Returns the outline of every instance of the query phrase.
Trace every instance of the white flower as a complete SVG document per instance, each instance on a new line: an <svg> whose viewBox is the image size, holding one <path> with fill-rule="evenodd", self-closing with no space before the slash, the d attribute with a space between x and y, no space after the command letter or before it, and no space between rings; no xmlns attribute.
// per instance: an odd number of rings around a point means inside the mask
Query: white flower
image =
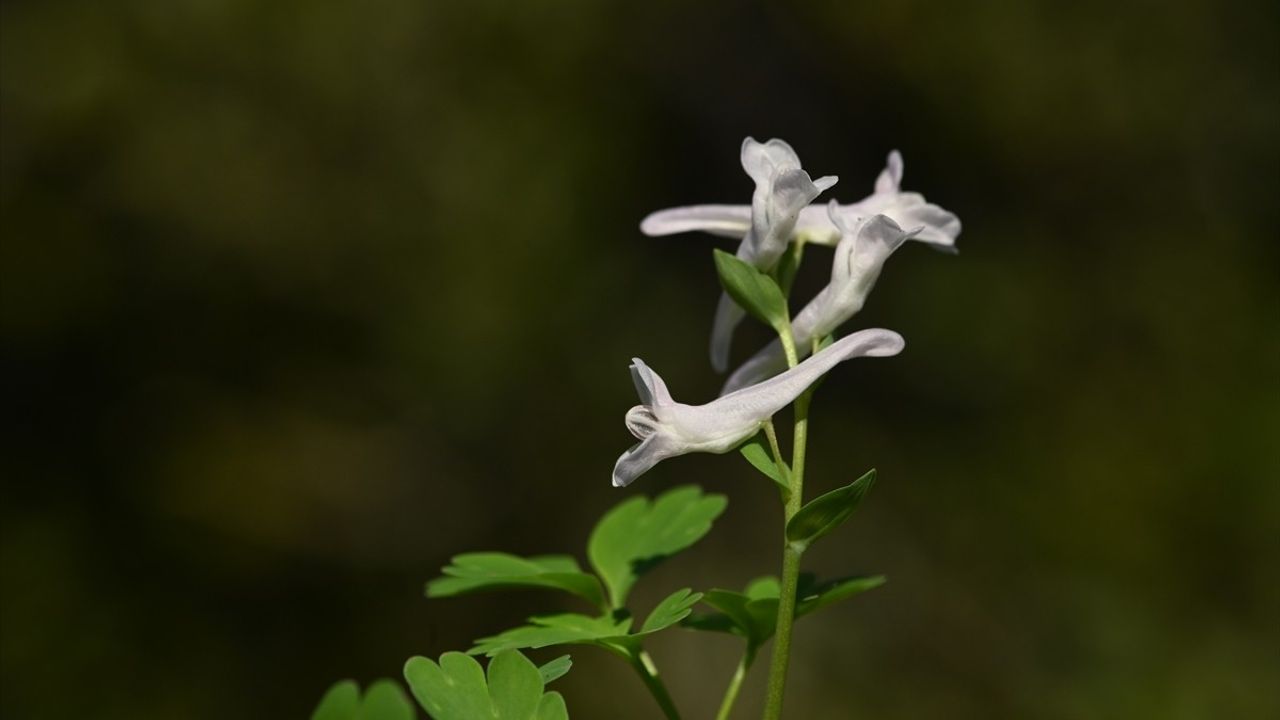
<svg viewBox="0 0 1280 720"><path fill-rule="evenodd" d="M823 191L836 183L836 177L822 177L815 181L802 169L797 154L787 143L776 138L761 144L748 136L741 146L741 165L755 184L751 207L745 209L745 226L736 256L755 267L765 271L772 269L788 246L800 212ZM734 329L746 315L727 294L722 294L716 311L711 340L711 362L718 373L727 370L730 345Z"/></svg>
<svg viewBox="0 0 1280 720"><path fill-rule="evenodd" d="M847 336L791 369L770 379L699 406L684 405L672 399L662 379L639 359L633 359L632 376L642 404L631 408L626 415L626 426L640 442L621 455L614 468L612 482L615 487L626 486L664 459L692 452L725 453L757 433L765 421L792 401L839 362L858 356L879 357L897 355L905 345L898 333L882 329L868 329Z"/></svg>
<svg viewBox="0 0 1280 720"><path fill-rule="evenodd" d="M889 154L886 168L879 175L873 193L860 201L840 207L840 213L849 221L876 214L885 214L903 227L923 226L923 230L912 238L944 249L953 249L961 228L960 220L953 214L936 205L928 203L919 193L902 192L903 163L901 155L895 150ZM640 230L649 236L658 236L694 231L702 231L726 237L741 238L751 230L753 209L744 205L698 205L662 210L651 214L642 221ZM830 219L825 206L814 204L802 209L793 227L792 238L823 245L834 245L841 239L838 230Z"/></svg>
<svg viewBox="0 0 1280 720"><path fill-rule="evenodd" d="M906 241L922 231L919 227L906 232L888 216L880 214L854 221L852 227L833 199L829 206L830 220L841 236L834 253L830 283L792 319L792 332L798 356L803 359L810 351L812 340L832 333L861 309L889 256ZM786 369L786 356L781 342L776 339L736 369L727 381L721 393L730 393L751 385Z"/></svg>

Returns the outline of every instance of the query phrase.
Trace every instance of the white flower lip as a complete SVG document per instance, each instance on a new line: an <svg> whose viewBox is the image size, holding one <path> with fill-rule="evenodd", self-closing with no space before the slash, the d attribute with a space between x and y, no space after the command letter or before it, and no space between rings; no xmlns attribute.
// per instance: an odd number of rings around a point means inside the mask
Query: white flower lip
<svg viewBox="0 0 1280 720"><path fill-rule="evenodd" d="M692 406L674 402L661 377L639 359L632 359L631 372L641 402L626 414L626 426L640 441L621 455L615 464L612 479L614 487L626 486L664 459L693 452L725 453L754 435L765 421L788 404L841 361L857 357L882 357L896 355L906 344L900 334L884 329L867 329L849 335L796 366L767 380L720 397L704 405Z"/></svg>
<svg viewBox="0 0 1280 720"><path fill-rule="evenodd" d="M903 227L923 226L923 230L912 239L946 250L953 250L961 228L960 220L952 213L936 205L926 202L921 194L901 191L904 166L901 154L895 150L889 154L885 169L878 176L873 193L857 202L841 207L841 215L852 220L876 214L885 214ZM704 204L661 210L650 214L641 222L641 231L648 236L661 236L696 231L706 232L723 237L742 238L752 229L752 206L721 204ZM811 204L801 209L792 230L792 236L815 244L834 245L839 242L839 233L823 204Z"/></svg>
<svg viewBox="0 0 1280 720"><path fill-rule="evenodd" d="M904 230L888 216L880 214L850 222L833 200L829 207L831 223L840 230L841 238L834 253L830 283L811 300L792 320L792 332L798 354L802 359L810 351L812 340L832 333L861 310L879 275L885 262L892 253L921 231L920 227ZM722 393L730 393L758 382L785 369L786 365L785 353L780 341L775 339L736 369L726 381Z"/></svg>

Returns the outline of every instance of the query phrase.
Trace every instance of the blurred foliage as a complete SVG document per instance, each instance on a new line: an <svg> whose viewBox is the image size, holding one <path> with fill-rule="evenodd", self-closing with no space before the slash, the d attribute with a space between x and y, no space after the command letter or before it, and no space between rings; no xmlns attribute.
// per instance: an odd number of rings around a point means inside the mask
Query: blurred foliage
<svg viewBox="0 0 1280 720"><path fill-rule="evenodd" d="M816 173L842 176L831 195L847 202L867 193L887 149L904 150L907 185L962 217L958 258L911 247L894 256L857 324L902 331L909 349L891 362L853 364L827 381L813 409L809 487L814 496L877 466L877 497L848 529L805 556L816 572L871 568L893 580L881 590L799 626L788 708L804 718L1244 718L1277 716L1280 585L1280 295L1278 7L1270 2L1065 3L970 0L954 3L687 3L157 0L10 2L0 5L0 313L9 427L2 459L0 697L4 717L189 718L304 717L333 678L396 676L402 658L460 648L484 629L519 622L531 609L484 597L424 602L420 583L459 551L502 547L533 555L573 546L620 496L606 476L629 440L621 416L634 401L625 363L641 354L682 397L716 392L704 349L718 288L708 238L643 239L635 225L648 210L700 201L746 201L751 187L735 161L743 135L786 137ZM690 481L733 496L733 507L699 547L657 570L654 587L737 587L776 566L776 491L737 458L684 457L645 476L643 493ZM739 649L734 638L712 647L677 634L652 648L676 697L692 716L710 716ZM560 688L581 717L644 717L650 707L625 668L590 661L586 652ZM821 286L828 255L810 248L794 297ZM759 327L736 338L736 358L768 336ZM749 717L759 699L749 684L739 711Z"/></svg>

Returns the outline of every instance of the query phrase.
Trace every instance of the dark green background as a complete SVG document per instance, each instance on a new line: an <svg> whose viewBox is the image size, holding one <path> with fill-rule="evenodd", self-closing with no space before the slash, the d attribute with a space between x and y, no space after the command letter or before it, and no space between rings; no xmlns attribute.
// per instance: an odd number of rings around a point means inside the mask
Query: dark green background
<svg viewBox="0 0 1280 720"><path fill-rule="evenodd" d="M421 583L460 550L580 551L594 518L620 499L690 481L731 496L728 513L707 540L642 583L635 600L644 607L678 586L735 586L778 565L775 491L736 457L695 456L668 462L625 491L608 486L613 459L632 442L621 420L635 399L625 366L639 354L689 403L715 394L705 349L717 288L708 237L644 238L636 224L651 209L700 201L747 202L752 187L736 162L743 136L787 138L814 174L840 174L834 196L848 201L866 194L891 147L906 154L906 185L959 214L965 226L954 258L912 243L892 259L857 325L893 327L909 340L900 358L848 363L826 383L815 405L809 488L824 491L877 466L881 480L853 524L813 550L807 563L819 572L884 571L888 586L801 623L789 694L791 718L1259 718L1280 716L1280 551L1280 239L1277 235L1280 20L1274 2L1133 2L651 3L171 0L164 2L6 2L0 6L0 261L5 397L1 699L5 718L299 718L336 678L396 676L405 657L454 649L535 612L568 607L546 593L426 602ZM736 658L734 640L673 632L652 648L690 718L709 717ZM597 650L577 650L578 667L561 684L575 718L650 718L656 712L629 670ZM812 294L828 271L827 251L811 250L798 292ZM756 712L764 667L743 695L742 718ZM739 336L738 358L767 336L756 327Z"/></svg>

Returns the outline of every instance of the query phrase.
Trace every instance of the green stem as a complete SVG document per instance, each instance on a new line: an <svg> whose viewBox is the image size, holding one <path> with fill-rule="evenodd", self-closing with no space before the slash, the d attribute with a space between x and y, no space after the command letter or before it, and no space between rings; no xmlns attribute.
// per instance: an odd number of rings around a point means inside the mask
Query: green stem
<svg viewBox="0 0 1280 720"><path fill-rule="evenodd" d="M680 716L668 692L650 655L644 649L629 655L632 666L640 675L642 680L661 708L667 720L680 720Z"/></svg>
<svg viewBox="0 0 1280 720"><path fill-rule="evenodd" d="M739 693L742 684L755 657L755 648L749 647L738 664L734 674L724 696L715 720L727 720Z"/></svg>
<svg viewBox="0 0 1280 720"><path fill-rule="evenodd" d="M780 326L774 325L783 347L789 369L795 367L799 362L792 331L790 323L788 319L784 319Z"/></svg>
<svg viewBox="0 0 1280 720"><path fill-rule="evenodd" d="M785 542L785 526L803 506L803 484L809 407L812 393L807 391L799 396L795 403L795 427L791 478L791 493L785 506L783 566L773 652L771 658L764 716L765 720L778 720L781 715L789 658L802 551Z"/></svg>

